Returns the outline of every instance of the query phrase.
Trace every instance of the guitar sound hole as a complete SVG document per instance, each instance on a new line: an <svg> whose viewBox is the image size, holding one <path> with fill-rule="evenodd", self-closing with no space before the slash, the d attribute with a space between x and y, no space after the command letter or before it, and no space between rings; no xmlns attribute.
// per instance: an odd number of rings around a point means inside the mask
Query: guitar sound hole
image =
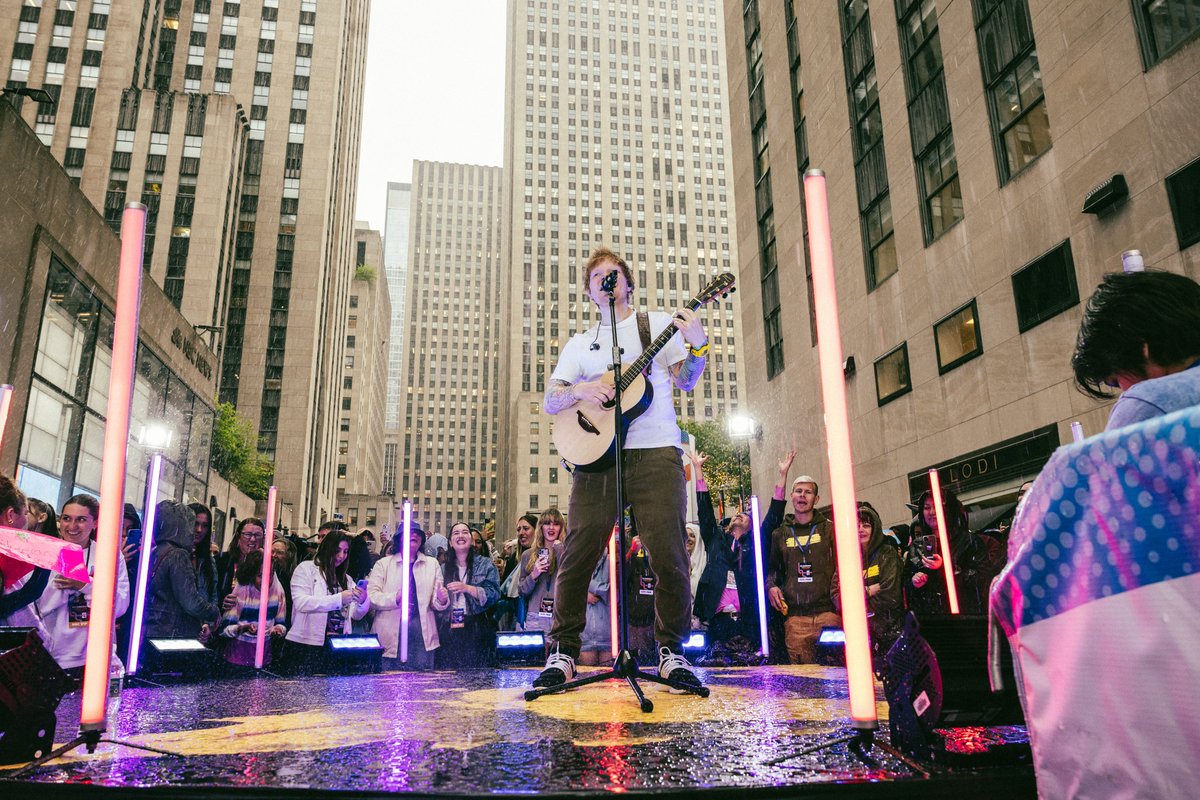
<svg viewBox="0 0 1200 800"><path fill-rule="evenodd" d="M586 416L581 411L577 411L577 417L578 423L583 430L597 436L601 433Z"/></svg>

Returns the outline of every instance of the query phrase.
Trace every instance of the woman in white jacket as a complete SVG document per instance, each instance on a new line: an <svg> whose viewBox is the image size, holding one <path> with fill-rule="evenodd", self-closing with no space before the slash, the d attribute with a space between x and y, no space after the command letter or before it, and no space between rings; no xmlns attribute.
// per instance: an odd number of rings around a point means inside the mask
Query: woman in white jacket
<svg viewBox="0 0 1200 800"><path fill-rule="evenodd" d="M326 665L324 646L328 636L351 632L351 619L361 619L371 608L365 589L356 588L346 573L350 539L343 531L336 530L328 533L321 542L313 560L301 563L292 574L291 587L293 608L292 625L287 634L284 655L285 668L292 673L307 673L323 671Z"/></svg>
<svg viewBox="0 0 1200 800"><path fill-rule="evenodd" d="M410 582L410 611L407 662L401 662L399 646L404 584L404 555L397 541L393 541L393 553L375 563L368 580L368 595L376 610L373 630L384 647L384 669L433 669L434 655L440 644L434 612L448 609L450 599L445 587L441 568L437 560L422 553L427 534L413 523L408 541L411 573ZM401 531L396 539L404 538Z"/></svg>

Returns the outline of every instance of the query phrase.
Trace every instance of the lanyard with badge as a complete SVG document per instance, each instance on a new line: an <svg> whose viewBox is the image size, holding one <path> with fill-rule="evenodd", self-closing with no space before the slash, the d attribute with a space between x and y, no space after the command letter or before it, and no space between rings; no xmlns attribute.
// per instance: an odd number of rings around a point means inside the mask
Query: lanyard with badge
<svg viewBox="0 0 1200 800"><path fill-rule="evenodd" d="M70 592L67 599L68 624L69 628L87 628L90 618L90 594L81 589ZM85 563L91 575L90 559L92 550L89 544L85 558Z"/></svg>
<svg viewBox="0 0 1200 800"><path fill-rule="evenodd" d="M813 523L803 545L801 543L793 527L793 533L788 542L788 546L798 548L801 553L801 561L797 563L797 582L803 584L814 583L813 568L808 555L815 535L820 542L820 536L815 533L816 523Z"/></svg>

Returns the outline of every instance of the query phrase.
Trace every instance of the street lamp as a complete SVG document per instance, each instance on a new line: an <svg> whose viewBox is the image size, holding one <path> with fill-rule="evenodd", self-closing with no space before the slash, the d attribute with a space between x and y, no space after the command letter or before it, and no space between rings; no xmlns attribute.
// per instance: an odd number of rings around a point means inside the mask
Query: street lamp
<svg viewBox="0 0 1200 800"><path fill-rule="evenodd" d="M744 441L746 459L749 455L749 441L758 434L758 426L754 419L744 414L735 414L727 420L727 431L731 439ZM737 448L738 460L738 473L739 483L738 487L739 511L745 507L744 487L745 479L744 475L743 452L742 448Z"/></svg>

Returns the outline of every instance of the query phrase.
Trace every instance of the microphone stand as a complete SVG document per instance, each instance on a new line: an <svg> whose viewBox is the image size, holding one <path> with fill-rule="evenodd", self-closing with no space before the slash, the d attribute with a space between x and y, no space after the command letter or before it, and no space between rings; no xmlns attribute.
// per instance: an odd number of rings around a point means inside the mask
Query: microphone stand
<svg viewBox="0 0 1200 800"><path fill-rule="evenodd" d="M541 696L563 692L567 690L610 679L626 680L643 712L651 712L654 704L645 695L638 681L648 681L707 698L711 692L706 686L695 686L661 677L657 673L640 670L634 657L628 646L628 627L625 568L624 562L626 550L624 516L625 510L623 464L625 428L622 404L622 365L615 313L615 295L614 290L617 272L613 271L603 282L602 289L608 293L612 339L612 368L614 373L615 449L616 523L618 550L615 568L617 584L610 592L619 592L618 615L618 654L609 670L580 678L555 686L530 689L524 693L525 701L531 701Z"/></svg>

